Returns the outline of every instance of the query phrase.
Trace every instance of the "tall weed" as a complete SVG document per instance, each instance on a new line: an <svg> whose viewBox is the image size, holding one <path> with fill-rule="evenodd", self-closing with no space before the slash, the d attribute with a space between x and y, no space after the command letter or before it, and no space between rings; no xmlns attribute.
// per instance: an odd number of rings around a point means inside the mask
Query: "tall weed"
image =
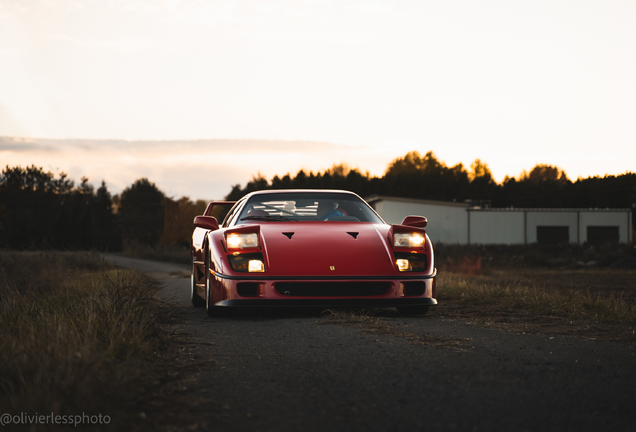
<svg viewBox="0 0 636 432"><path fill-rule="evenodd" d="M611 324L636 324L636 306L631 302L625 299L622 293L592 293L588 290L579 290L571 289L566 291L549 289L539 284L528 285L518 281L512 282L500 282L450 273L443 273L438 278L438 297L441 301L450 300L472 305L513 309L524 309L536 314L551 315Z"/></svg>
<svg viewBox="0 0 636 432"><path fill-rule="evenodd" d="M154 281L137 272L112 270L104 266L98 255L55 253L1 253L0 259L0 403L4 413L53 413L57 415L97 414L108 415L113 420L109 427L115 429L123 419L126 407L138 394L139 383L145 375L145 363L153 356L158 328L157 317L160 312L160 302L153 296L159 287Z"/></svg>

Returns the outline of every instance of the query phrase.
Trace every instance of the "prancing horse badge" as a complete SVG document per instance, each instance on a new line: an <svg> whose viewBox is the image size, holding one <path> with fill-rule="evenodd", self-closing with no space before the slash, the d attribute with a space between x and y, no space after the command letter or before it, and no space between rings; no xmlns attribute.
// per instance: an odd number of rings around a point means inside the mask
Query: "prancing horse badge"
<svg viewBox="0 0 636 432"><path fill-rule="evenodd" d="M335 271L335 266L330 266L330 270L333 271Z"/></svg>

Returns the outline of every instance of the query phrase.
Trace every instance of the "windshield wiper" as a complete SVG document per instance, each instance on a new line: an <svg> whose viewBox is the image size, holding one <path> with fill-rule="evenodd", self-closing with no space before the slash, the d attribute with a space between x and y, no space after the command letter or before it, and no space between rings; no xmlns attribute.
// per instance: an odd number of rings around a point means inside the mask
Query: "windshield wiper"
<svg viewBox="0 0 636 432"><path fill-rule="evenodd" d="M248 216L241 218L241 221L248 220L253 220L274 221L293 221L296 219L292 219L284 216L276 215L264 215L260 216Z"/></svg>

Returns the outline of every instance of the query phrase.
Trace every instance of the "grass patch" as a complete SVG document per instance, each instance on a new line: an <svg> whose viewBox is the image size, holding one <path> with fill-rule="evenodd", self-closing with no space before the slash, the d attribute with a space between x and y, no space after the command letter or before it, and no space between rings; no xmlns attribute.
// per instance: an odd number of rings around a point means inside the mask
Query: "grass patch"
<svg viewBox="0 0 636 432"><path fill-rule="evenodd" d="M486 274L495 269L558 269L592 267L609 267L621 260L632 258L636 258L636 250L632 245L624 244L580 245L567 244L557 245L454 245L435 243L435 251L436 265L440 271L450 271L464 273L472 269L474 274ZM479 273L474 272L477 262L479 262Z"/></svg>
<svg viewBox="0 0 636 432"><path fill-rule="evenodd" d="M131 407L139 397L148 374L147 368L156 356L159 327L158 319L162 314L162 304L154 295L158 289L158 284L141 273L105 268L99 255L56 253L0 253L0 397L0 405L4 413L17 414L53 413L60 416L95 415L109 416L110 424L93 426L99 430L131 429ZM51 425L22 425L24 429L50 429ZM82 429L90 429L90 425L80 424Z"/></svg>
<svg viewBox="0 0 636 432"><path fill-rule="evenodd" d="M443 273L438 276L438 299L441 305L449 302L475 306L475 309L483 308L507 310L522 310L535 315L547 315L607 324L636 325L636 306L631 296L619 287L615 289L594 290L584 286L568 286L563 284L559 289L541 281L540 272L535 272L536 279L496 277L472 277L451 273ZM608 272L604 277L612 277ZM544 278L549 278L550 274L545 274Z"/></svg>

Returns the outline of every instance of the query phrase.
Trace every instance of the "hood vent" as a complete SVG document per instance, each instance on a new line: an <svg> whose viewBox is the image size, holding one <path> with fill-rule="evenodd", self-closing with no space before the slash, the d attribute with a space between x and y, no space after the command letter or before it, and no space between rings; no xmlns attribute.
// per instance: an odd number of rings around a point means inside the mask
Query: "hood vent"
<svg viewBox="0 0 636 432"><path fill-rule="evenodd" d="M350 235L355 239L357 239L357 236L360 234L357 232L348 232L346 233Z"/></svg>
<svg viewBox="0 0 636 432"><path fill-rule="evenodd" d="M281 233L290 239L292 239L292 237L294 234L294 232L282 232L284 233Z"/></svg>

